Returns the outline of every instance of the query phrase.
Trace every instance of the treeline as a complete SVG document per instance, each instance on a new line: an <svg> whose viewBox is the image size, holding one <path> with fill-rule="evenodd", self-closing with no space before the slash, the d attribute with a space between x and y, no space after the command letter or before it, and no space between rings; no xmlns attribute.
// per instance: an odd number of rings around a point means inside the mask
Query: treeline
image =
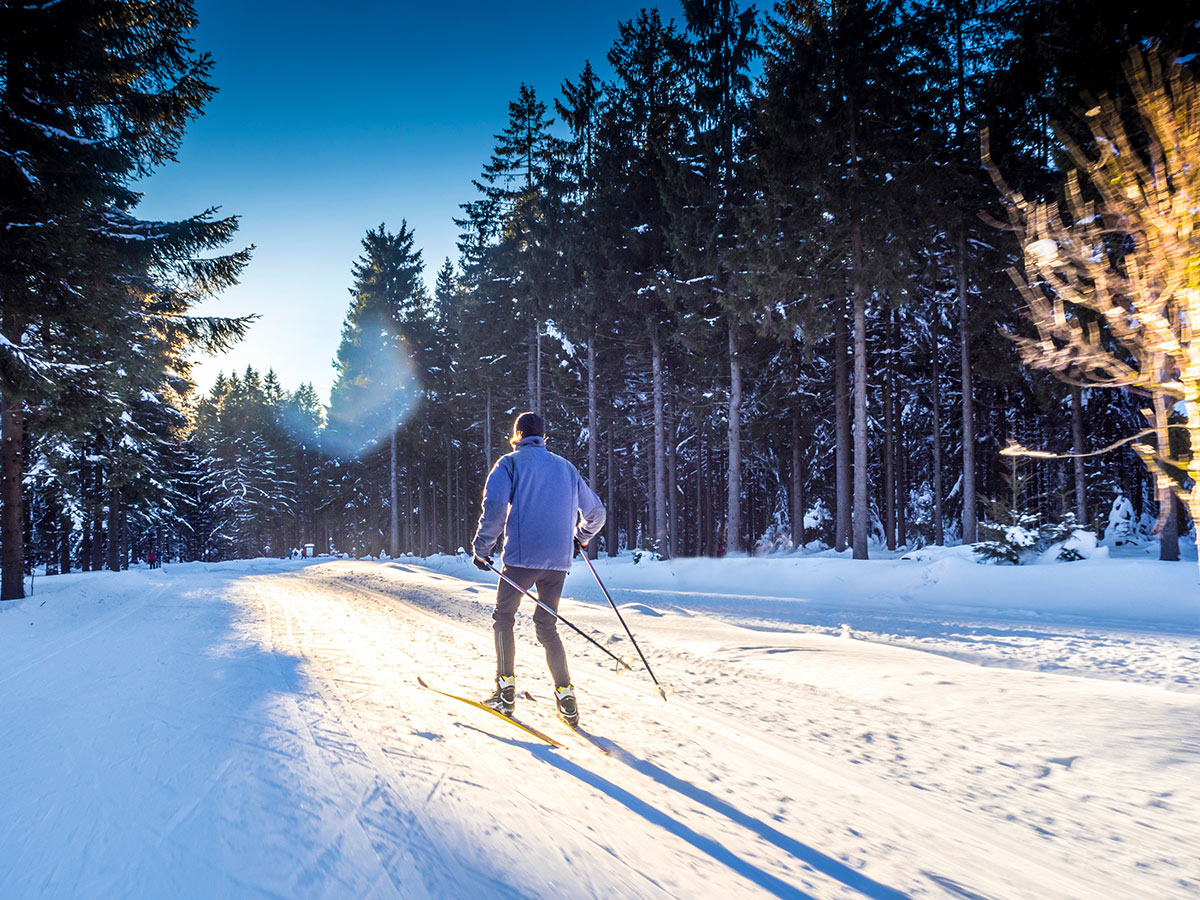
<svg viewBox="0 0 1200 900"><path fill-rule="evenodd" d="M373 228L362 241L323 439L329 462L316 476L325 497L312 539L350 552L422 553L460 548L470 536L482 482L517 411L534 408L548 418L551 447L579 464L611 511L602 549L648 548L664 555L705 554L820 542L866 556L871 539L891 547L992 537L1012 521L1105 524L1116 497L1126 497L1138 519L1158 514L1155 494L1134 452L1076 461L1013 461L998 454L1009 441L1054 451L1092 450L1139 430L1138 400L1121 393L1077 388L1022 367L1004 330L1029 333L1008 269L1020 259L994 185L981 161L982 132L1007 183L1032 194L1053 194L1063 180L1055 126L1087 137L1078 116L1087 95L1127 93L1122 67L1131 46L1173 42L1183 56L1197 40L1192 4L1152 14L1059 2L777 4L766 16L727 2L686 2L684 22L667 22L653 9L619 25L604 78L587 62L550 103L522 84L462 214L459 260L443 262L430 295L411 229Z"/></svg>
<svg viewBox="0 0 1200 900"><path fill-rule="evenodd" d="M1054 128L1086 141L1082 112L1090 96L1127 94L1122 67L1130 47L1163 44L1188 60L1198 36L1193 2L1147 11L1068 2L779 3L766 16L731 2L684 2L685 21L669 22L650 9L619 25L604 78L587 62L550 103L522 84L461 217L460 259L442 266L432 298L414 281L374 302L386 333L411 348L428 393L415 416L360 443L351 484L327 527L340 545L392 552L461 546L486 468L500 452L512 414L528 407L547 417L551 446L579 464L610 508L603 549L642 547L667 555L716 553L818 540L865 557L872 538L890 547L984 538L1014 515L1103 526L1117 496L1129 498L1137 517L1157 515L1156 495L1132 451L1085 460L1016 462L998 453L1010 441L1053 451L1092 450L1140 430L1138 400L1120 392L1077 388L1022 367L1005 332L1029 333L1008 269L1020 259L994 183L981 162L981 134L1007 184L1035 196L1061 190L1063 162ZM346 365L355 340L351 310L330 411L332 429L351 404L340 390L387 398L396 382ZM381 225L365 243L355 293L364 297L363 267L389 270L370 240L408 241L407 268L421 264L405 226L393 237Z"/></svg>
<svg viewBox="0 0 1200 900"><path fill-rule="evenodd" d="M149 221L137 217L136 180L174 157L188 123L200 114L212 94L210 57L194 50L188 35L196 17L190 1L129 3L118 0L0 2L0 545L0 600L23 597L25 571L37 562L64 570L72 565L120 567L131 549L165 523L183 521L190 475L186 455L191 352L226 348L243 334L248 320L198 317L190 312L199 301L233 283L249 259L249 250L212 255L235 236L238 221L210 209L178 221Z"/></svg>
<svg viewBox="0 0 1200 900"><path fill-rule="evenodd" d="M150 545L187 559L283 553L302 541L355 553L453 551L469 539L483 479L516 412L531 407L547 417L551 447L576 462L610 508L601 549L648 548L665 555L708 554L819 540L866 557L872 538L890 547L980 539L994 501L1045 518L1103 524L1115 496L1127 496L1137 516L1157 514L1155 496L1134 453L1014 464L998 454L1009 441L1056 451L1094 449L1139 430L1138 401L1121 392L1076 388L1021 366L1005 331L1029 333L1007 270L1020 255L979 148L983 132L1006 183L1030 195L1052 195L1063 183L1056 126L1085 143L1088 96L1127 94L1122 65L1130 47L1163 44L1189 60L1200 37L1194 0L1144 9L1061 0L783 1L763 12L725 0L685 0L681 22L647 9L619 26L602 73L585 61L550 100L522 84L461 214L460 259L443 263L430 293L410 228L368 230L352 275L352 299L337 357L337 378L325 416L311 387L289 395L268 372L225 377L202 399L191 395L184 346L230 339L243 323L188 319L193 298L232 280L244 254L205 263L197 252L231 236L233 221L199 217L157 255L133 240L131 176L166 159L207 96L207 61L182 42L168 56L179 77L155 79L193 98L133 129L114 126L143 109L110 108L112 92L84 91L20 110L12 74L5 75L0 134L0 203L6 236L0 352L5 434L4 565L120 566ZM96 42L112 29L141 28L98 1L100 29L69 3L3 5L3 69L73 90L96 55L80 62L66 36ZM188 325L153 347L104 305L119 297L145 330L172 318ZM63 158L98 185L91 193L50 189ZM179 42L191 19L190 3L152 3ZM87 155L108 128L132 142L117 162ZM163 222L135 226L166 235Z"/></svg>

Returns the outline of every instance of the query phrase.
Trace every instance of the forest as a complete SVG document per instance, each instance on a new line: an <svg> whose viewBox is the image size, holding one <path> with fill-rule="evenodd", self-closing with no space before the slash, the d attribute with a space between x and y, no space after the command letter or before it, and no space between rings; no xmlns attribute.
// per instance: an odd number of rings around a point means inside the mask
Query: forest
<svg viewBox="0 0 1200 900"><path fill-rule="evenodd" d="M531 408L546 418L548 447L574 462L603 499L610 517L592 552L643 550L666 558L825 546L867 558L872 550L997 539L1012 524L1105 530L1115 509L1134 530L1161 526L1166 559L1191 518L1144 464L1168 426L1110 453L1083 457L1144 430L1146 396L1022 359L1035 336L1012 197L1067 200L1073 148L1094 146L1089 109L1132 100L1130 51L1141 51L1187 78L1200 40L1196 3L1098 4L1070 0L780 0L767 10L726 0L684 0L678 21L650 9L618 24L605 61L580 60L552 97L521 83L461 200L459 259L428 264L401 209L385 223L364 222L361 256L347 261L349 297L328 404L308 385L285 389L267 361L198 390L190 372L197 354L218 352L243 336L254 319L201 316L196 307L252 265L252 249L224 250L237 237L237 220L207 210L173 223L138 219L136 179L172 160L187 127L212 95L211 59L190 45L190 2L144 4L143 14L112 15L118 4L0 4L0 298L4 599L22 596L25 573L125 568L153 550L168 561L287 555L296 546L360 555L453 552L470 542L485 474L503 452L514 415ZM1056 456L1003 456L1010 443Z"/></svg>

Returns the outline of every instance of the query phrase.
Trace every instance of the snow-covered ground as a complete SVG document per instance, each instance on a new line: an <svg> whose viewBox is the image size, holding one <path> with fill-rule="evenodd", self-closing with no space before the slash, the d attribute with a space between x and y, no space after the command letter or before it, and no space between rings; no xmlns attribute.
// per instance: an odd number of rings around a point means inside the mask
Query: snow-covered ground
<svg viewBox="0 0 1200 900"><path fill-rule="evenodd" d="M613 748L605 757L553 719L549 680L527 616L518 621L518 682L539 699L518 704L518 715L569 745L563 752L541 745L502 721L419 688L415 678L476 697L491 690L490 584L463 558L385 562L265 560L47 578L27 600L0 605L0 898L491 897L1105 898L1200 898L1200 599L1195 566L1125 558L1014 568L976 565L952 550L868 563L826 557L657 561L599 560L598 566L660 679L675 689L663 703L642 670L617 675L602 654L566 632L585 725ZM623 656L633 652L586 568L575 568L562 613Z"/></svg>

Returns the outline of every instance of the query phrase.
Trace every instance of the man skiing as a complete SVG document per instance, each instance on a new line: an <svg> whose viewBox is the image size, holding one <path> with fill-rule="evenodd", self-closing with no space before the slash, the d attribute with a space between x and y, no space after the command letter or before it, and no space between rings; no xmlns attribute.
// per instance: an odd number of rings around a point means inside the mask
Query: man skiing
<svg viewBox="0 0 1200 900"><path fill-rule="evenodd" d="M573 556L599 532L605 521L605 507L571 463L546 449L543 418L529 411L516 418L509 442L514 451L500 458L487 478L478 528L473 541L474 563L480 570L491 571L491 555L502 530L505 534L501 574L527 591L535 585L540 602L557 612L565 578ZM483 703L508 716L515 708L514 639L513 626L523 593L502 578L498 584L496 606L493 614L497 664L496 692ZM544 648L549 668L555 682L555 699L560 714L571 726L578 723L578 706L555 616L539 606L533 614L537 638Z"/></svg>

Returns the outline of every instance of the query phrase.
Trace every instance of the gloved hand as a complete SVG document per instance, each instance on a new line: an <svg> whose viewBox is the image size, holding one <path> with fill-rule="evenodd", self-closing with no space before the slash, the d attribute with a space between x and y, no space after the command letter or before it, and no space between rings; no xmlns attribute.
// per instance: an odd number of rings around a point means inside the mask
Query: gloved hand
<svg viewBox="0 0 1200 900"><path fill-rule="evenodd" d="M492 569L493 562L491 557L485 557L473 556L473 562L476 567L482 571L491 571Z"/></svg>
<svg viewBox="0 0 1200 900"><path fill-rule="evenodd" d="M573 540L574 546L573 558L577 558L583 549L584 549L585 545L581 544L577 537Z"/></svg>

